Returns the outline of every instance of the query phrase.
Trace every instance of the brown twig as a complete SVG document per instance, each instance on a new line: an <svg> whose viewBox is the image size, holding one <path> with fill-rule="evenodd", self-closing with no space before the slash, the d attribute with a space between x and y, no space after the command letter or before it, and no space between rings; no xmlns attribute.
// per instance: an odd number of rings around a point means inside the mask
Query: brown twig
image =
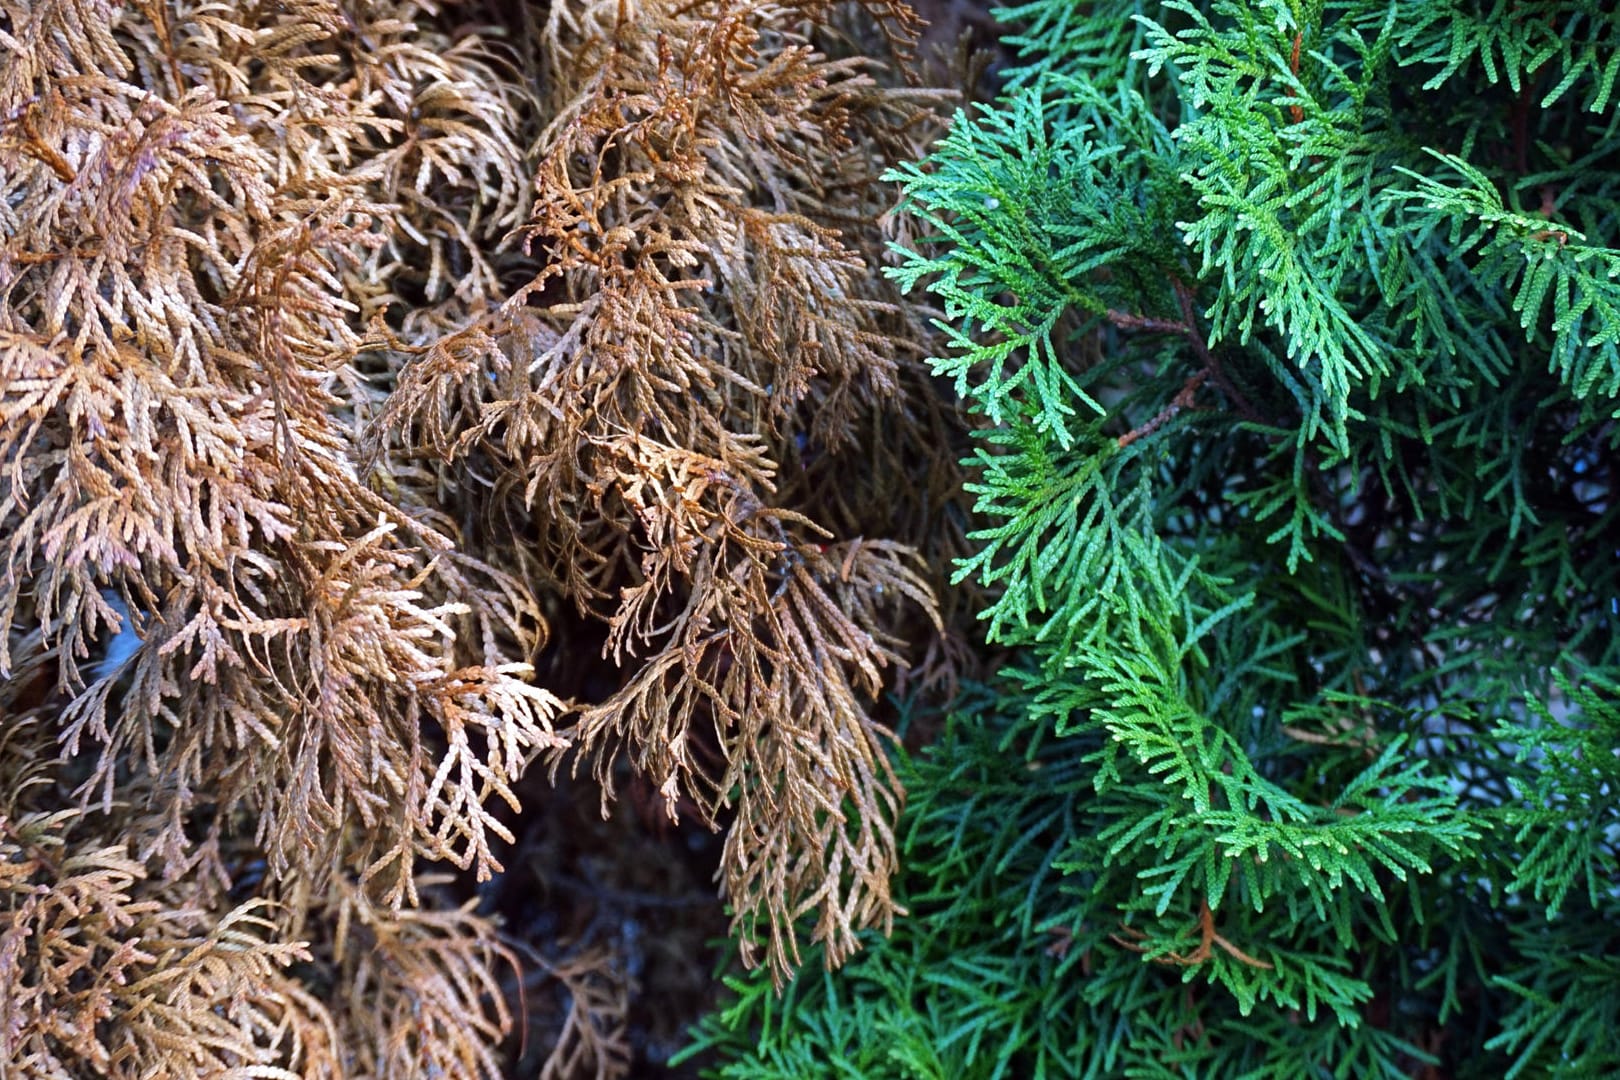
<svg viewBox="0 0 1620 1080"><path fill-rule="evenodd" d="M1295 76L1299 75L1301 50L1303 38L1303 30L1297 32L1293 40L1290 61L1290 71ZM1301 105L1296 103L1290 106L1290 113L1292 120L1296 125L1304 120L1304 111Z"/></svg>
<svg viewBox="0 0 1620 1080"><path fill-rule="evenodd" d="M1189 965L1202 962L1210 958L1213 945L1219 946L1230 955L1248 966L1270 970L1274 965L1248 955L1216 931L1211 908L1206 899L1201 901L1199 918L1201 941L1200 946L1185 958L1173 953L1169 956L1176 962Z"/></svg>
<svg viewBox="0 0 1620 1080"><path fill-rule="evenodd" d="M1197 966L1210 959L1216 946L1247 966L1269 970L1274 967L1270 963L1251 956L1239 948L1216 930L1211 909L1206 898L1201 900L1198 921L1200 936L1200 945L1191 952L1184 955L1173 952L1153 958L1154 962L1166 965ZM1145 947L1137 943L1146 936L1132 928L1121 926L1130 939L1111 934L1109 938L1125 948L1137 952L1146 952Z"/></svg>
<svg viewBox="0 0 1620 1080"><path fill-rule="evenodd" d="M1172 333L1185 336L1190 329L1184 322L1153 318L1115 310L1108 310L1105 315L1112 324L1122 329L1149 332Z"/></svg>
<svg viewBox="0 0 1620 1080"><path fill-rule="evenodd" d="M1110 309L1104 314L1111 324L1125 330L1153 333L1170 333L1186 338L1202 366L1186 382L1169 404L1150 420L1119 437L1116 444L1122 449L1153 433L1183 410L1196 407L1196 392L1205 381L1212 379L1247 421L1264 424L1264 419L1227 376L1199 328L1191 290L1177 278L1171 278L1182 317L1179 321L1150 317Z"/></svg>
<svg viewBox="0 0 1620 1080"><path fill-rule="evenodd" d="M49 166L61 180L70 184L77 179L76 171L59 152L45 142L35 124L31 108L24 110L18 117L18 123L26 140L22 148L23 152Z"/></svg>
<svg viewBox="0 0 1620 1080"><path fill-rule="evenodd" d="M1275 426L1266 420L1229 378L1198 326L1192 290L1177 277L1170 280L1183 316L1180 321L1151 318L1109 310L1106 316L1112 324L1128 330L1173 333L1187 338L1202 366L1184 385L1169 405L1146 423L1119 437L1116 444L1122 449L1157 430L1184 409L1195 407L1195 392L1207 378L1213 381L1246 421L1260 425ZM1346 532L1339 520L1335 499L1312 453L1307 449L1307 470L1317 497L1333 509L1333 517L1342 534ZM1345 538L1340 544L1353 566L1375 580L1388 582L1388 575L1354 544Z"/></svg>
<svg viewBox="0 0 1620 1080"><path fill-rule="evenodd" d="M1252 423L1265 424L1265 419L1231 381L1216 356L1212 353L1202 332L1198 330L1192 291L1177 278L1172 278L1172 283L1182 314L1188 338L1202 364L1221 391L1229 398L1242 416Z"/></svg>
<svg viewBox="0 0 1620 1080"><path fill-rule="evenodd" d="M66 252L46 252L24 251L10 253L7 257L23 265L39 265L67 258L88 261L99 257L102 253L96 249L81 249L77 248Z"/></svg>
<svg viewBox="0 0 1620 1080"><path fill-rule="evenodd" d="M1152 434L1183 410L1196 407L1196 392L1210 374L1208 368L1200 370L1187 379L1182 388L1167 406L1146 423L1119 437L1116 445L1122 450L1140 439Z"/></svg>

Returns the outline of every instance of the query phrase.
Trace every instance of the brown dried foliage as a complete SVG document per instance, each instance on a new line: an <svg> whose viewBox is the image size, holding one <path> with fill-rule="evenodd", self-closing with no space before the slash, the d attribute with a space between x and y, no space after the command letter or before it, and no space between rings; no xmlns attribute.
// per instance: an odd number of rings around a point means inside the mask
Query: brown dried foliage
<svg viewBox="0 0 1620 1080"><path fill-rule="evenodd" d="M785 978L798 961L794 926L806 917L836 964L865 927L889 925L898 791L873 707L907 636L930 640L923 679L951 677L930 574L960 541L946 444L958 431L921 368L923 322L879 278L882 166L914 151L933 100L895 82L917 27L900 2L570 0L520 9L507 29L539 50L505 49L428 4L302 0L270 4L0 0L0 690L7 800L0 822L0 1057L37 1076L342 1075L499 1075L496 1047L513 1022L498 972L517 961L489 922L457 903L424 865L448 864L481 881L498 872L519 775L535 761L591 760L607 794L623 757L712 824L729 820L722 880L742 940ZM547 1075L622 1075L622 995L578 965L552 971L577 1002ZM544 648L589 663L569 640L547 643L547 618L567 608L573 625L604 624L606 691L568 703L537 684L532 666ZM882 27L887 66L861 57L854 34Z"/></svg>
<svg viewBox="0 0 1620 1080"><path fill-rule="evenodd" d="M520 236L540 266L498 311L411 359L371 434L372 453L416 454L492 510L485 531L513 541L522 570L608 626L607 655L623 676L615 692L579 708L573 751L591 759L607 793L621 750L660 786L672 815L684 796L710 821L733 811L722 870L747 961L758 938L782 978L799 960L792 926L806 915L834 964L855 948L858 929L887 925L897 911L887 888L896 858L891 825L900 798L872 711L884 669L900 661L898 627L921 612L937 622L925 564L910 547L860 534L917 498L898 495L934 455L949 421L911 413L923 399L918 316L889 291L872 260L887 195L875 181L884 164L914 150L929 95L879 85L872 60L821 51L839 38L841 4L629 3L555 4L539 38L548 65L534 204ZM915 28L903 6L867 3L853 13L891 29L898 50ZM852 477L892 505L852 510L843 491ZM879 445L914 449L912 462L860 460ZM937 505L909 524L912 538L938 531Z"/></svg>

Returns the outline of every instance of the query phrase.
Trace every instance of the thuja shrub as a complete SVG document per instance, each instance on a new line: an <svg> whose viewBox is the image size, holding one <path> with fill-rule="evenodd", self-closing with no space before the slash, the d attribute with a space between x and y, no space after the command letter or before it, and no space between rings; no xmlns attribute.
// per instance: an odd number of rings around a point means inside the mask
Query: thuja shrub
<svg viewBox="0 0 1620 1080"><path fill-rule="evenodd" d="M624 975L504 937L472 891L508 859L524 773L594 769L606 798L629 761L676 812L727 830L720 885L741 936L778 981L800 962L795 922L833 963L892 921L898 804L878 691L914 641L914 681L949 683L960 649L944 636L935 568L964 553L954 410L929 388L923 314L883 275L886 166L919 155L935 99L904 82L917 22L903 3L602 0L497 5L0 2L0 1060L30 1076L501 1076L503 1041L552 1039L548 1076L626 1074Z"/></svg>
<svg viewBox="0 0 1620 1080"><path fill-rule="evenodd" d="M1620 344L1620 54L1614 15L1597 3L1039 2L1001 12L1017 60L996 103L962 115L925 160L893 171L919 235L892 276L940 305L946 342L932 361L982 423L968 466L976 526L956 580L992 590L982 612L984 639L1012 657L996 678L960 699L938 744L900 765L913 798L900 833L908 920L841 972L803 977L779 1000L759 978L733 978L734 1000L699 1031L723 1077L1275 1076L1588 1077L1620 1070L1620 522Z"/></svg>

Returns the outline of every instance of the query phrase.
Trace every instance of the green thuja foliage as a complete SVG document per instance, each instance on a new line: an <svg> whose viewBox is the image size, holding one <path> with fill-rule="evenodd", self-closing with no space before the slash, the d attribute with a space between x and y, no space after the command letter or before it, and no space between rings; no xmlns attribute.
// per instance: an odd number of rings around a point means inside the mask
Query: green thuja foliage
<svg viewBox="0 0 1620 1080"><path fill-rule="evenodd" d="M940 309L937 370L981 423L969 469L977 526L955 579L983 591L985 639L1015 659L956 703L938 743L900 768L909 792L899 897L911 916L839 974L805 977L779 998L753 977L698 1032L720 1076L981 1077L1594 1077L1620 1074L1620 511L1614 492L1620 465L1620 27L1599 3L1141 2L1041 0L1001 12L1018 63L995 105L960 115L928 160L893 171L919 240L898 250L891 275Z"/></svg>

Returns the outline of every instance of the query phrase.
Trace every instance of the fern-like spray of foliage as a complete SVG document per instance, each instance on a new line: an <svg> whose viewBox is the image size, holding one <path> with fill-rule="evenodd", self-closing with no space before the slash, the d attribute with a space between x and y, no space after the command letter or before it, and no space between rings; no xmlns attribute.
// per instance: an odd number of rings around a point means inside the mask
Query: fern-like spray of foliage
<svg viewBox="0 0 1620 1080"><path fill-rule="evenodd" d="M957 577L995 591L983 614L986 638L1018 655L989 690L961 702L944 743L907 768L914 799L902 896L923 917L841 974L798 986L781 1011L749 980L699 1042L723 1049L722 1076L1600 1076L1620 1068L1616 1026L1620 645L1615 452L1620 443L1620 318L1614 282L1620 243L1612 15L1593 3L1399 5L1371 2L1037 3L1003 12L1022 61L996 105L962 115L926 161L894 172L921 232L895 276L938 300L948 343L933 364L987 424L970 461L977 527Z"/></svg>
<svg viewBox="0 0 1620 1080"><path fill-rule="evenodd" d="M916 681L949 684L961 657L939 614L937 566L965 550L957 478L948 458L917 470L961 425L928 387L924 318L882 275L885 165L916 155L936 97L904 85L918 22L900 2L595 0L491 6L420 3L233 5L52 0L0 4L0 685L7 801L0 805L0 1057L40 1076L499 1076L502 1044L540 1003L509 999L520 952L570 999L545 1075L624 1075L624 999L603 955L557 957L510 939L469 900L510 858L522 776L534 764L589 763L608 797L626 757L681 811L728 831L721 880L740 934L782 980L799 964L798 918L835 964L900 910L890 894L899 802L877 695L911 639L928 643ZM536 674L586 664L597 670L565 701Z"/></svg>

